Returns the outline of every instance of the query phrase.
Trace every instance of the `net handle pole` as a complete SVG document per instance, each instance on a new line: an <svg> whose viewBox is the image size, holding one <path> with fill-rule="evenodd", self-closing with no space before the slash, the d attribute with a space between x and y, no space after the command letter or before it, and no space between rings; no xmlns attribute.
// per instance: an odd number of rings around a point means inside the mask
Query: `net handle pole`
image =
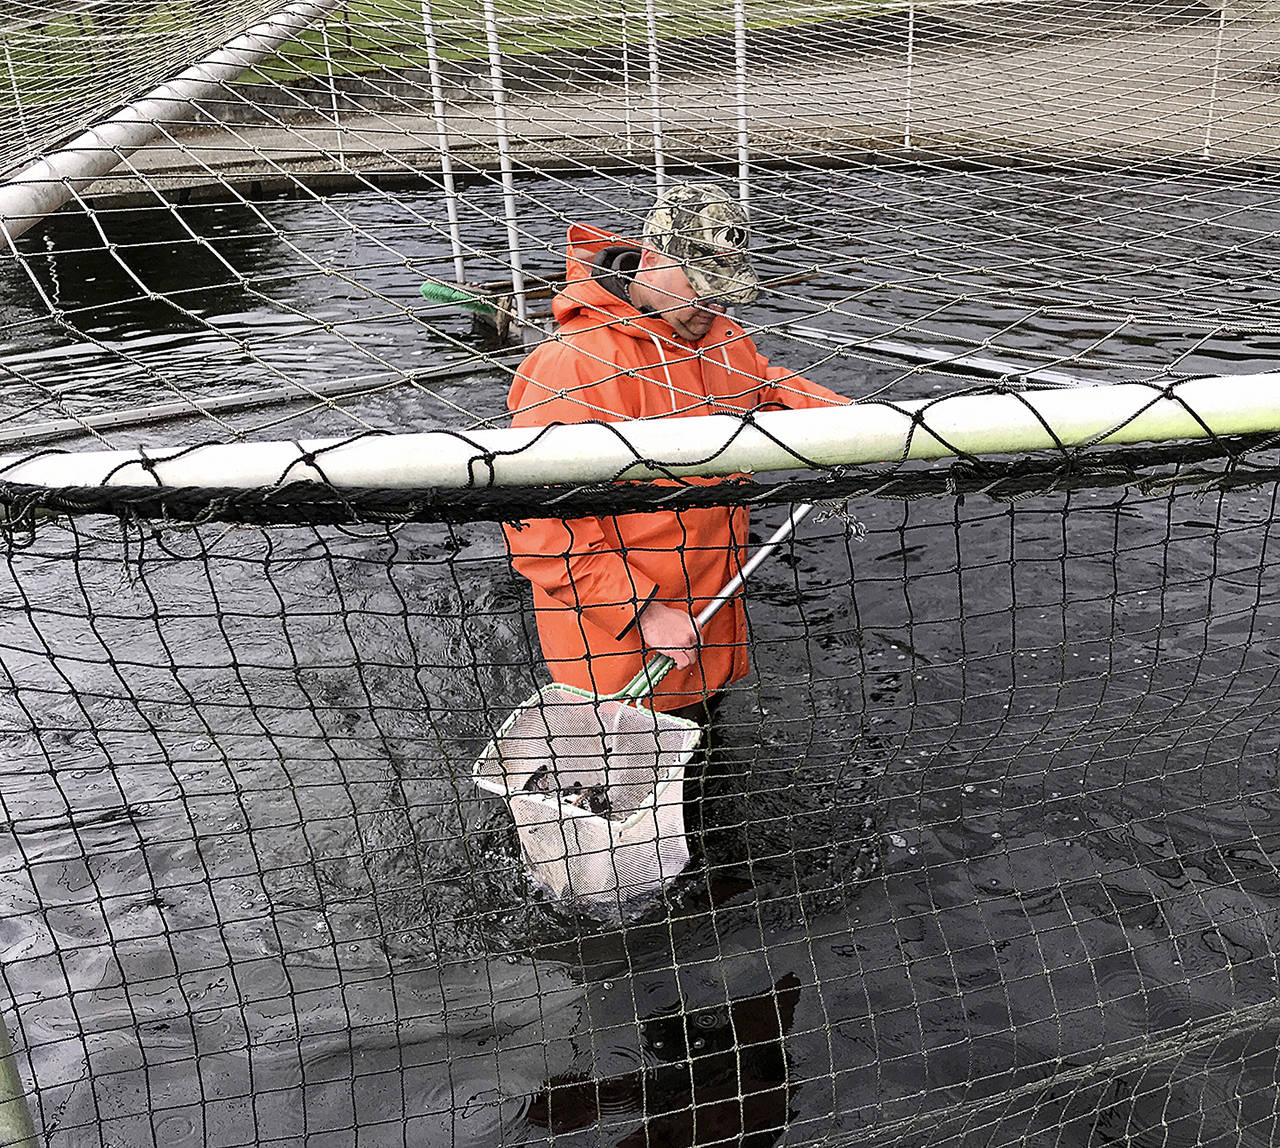
<svg viewBox="0 0 1280 1148"><path fill-rule="evenodd" d="M336 6L339 0L296 0L275 15L246 31L206 58L71 141L66 146L37 161L0 186L0 232L11 242L77 195L79 191L113 170L129 155L160 135L164 125L189 118L192 102L218 96L223 84L234 80Z"/></svg>
<svg viewBox="0 0 1280 1148"><path fill-rule="evenodd" d="M700 632L710 620L736 593L751 575L795 530L814 507L806 502L795 507L788 518L752 556L695 618L695 624ZM635 677L614 697L620 699L636 699L648 695L677 663L668 655L658 654L642 667Z"/></svg>
<svg viewBox="0 0 1280 1148"><path fill-rule="evenodd" d="M0 1142L10 1148L39 1148L32 1116L7 1027L0 1018Z"/></svg>
<svg viewBox="0 0 1280 1148"><path fill-rule="evenodd" d="M700 631L728 600L737 592L750 576L782 543L788 539L813 508L813 504L805 503L795 507L785 523L780 526L756 551L740 570L707 605L694 620Z"/></svg>

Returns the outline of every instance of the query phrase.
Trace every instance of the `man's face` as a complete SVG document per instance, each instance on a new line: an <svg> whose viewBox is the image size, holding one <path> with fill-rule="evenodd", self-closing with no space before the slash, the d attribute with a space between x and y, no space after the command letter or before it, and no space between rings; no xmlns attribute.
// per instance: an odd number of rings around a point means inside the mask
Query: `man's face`
<svg viewBox="0 0 1280 1148"><path fill-rule="evenodd" d="M668 257L645 248L635 279L636 286L640 288L638 305L645 305L660 313L680 337L690 341L697 341L706 335L717 318L725 313L724 306L716 302L699 300L680 264L670 261Z"/></svg>

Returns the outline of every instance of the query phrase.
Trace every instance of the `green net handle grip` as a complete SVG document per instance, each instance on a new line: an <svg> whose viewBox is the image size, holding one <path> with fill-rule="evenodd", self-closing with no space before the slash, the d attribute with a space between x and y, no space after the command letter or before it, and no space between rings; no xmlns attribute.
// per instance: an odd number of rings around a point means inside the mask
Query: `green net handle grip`
<svg viewBox="0 0 1280 1148"><path fill-rule="evenodd" d="M700 631L710 619L737 591L751 574L795 529L814 507L806 503L795 507L788 519L752 556L736 575L730 580L697 616L695 623ZM666 654L658 654L640 669L635 676L614 698L637 699L648 695L675 665L675 661Z"/></svg>
<svg viewBox="0 0 1280 1148"><path fill-rule="evenodd" d="M464 310L480 314L496 314L498 309L494 301L465 288L453 286L435 281L426 281L420 287L420 294L430 302L457 306Z"/></svg>
<svg viewBox="0 0 1280 1148"><path fill-rule="evenodd" d="M653 691L661 680L675 667L676 662L666 654L658 654L642 667L635 677L615 696L620 699L637 699L645 696Z"/></svg>

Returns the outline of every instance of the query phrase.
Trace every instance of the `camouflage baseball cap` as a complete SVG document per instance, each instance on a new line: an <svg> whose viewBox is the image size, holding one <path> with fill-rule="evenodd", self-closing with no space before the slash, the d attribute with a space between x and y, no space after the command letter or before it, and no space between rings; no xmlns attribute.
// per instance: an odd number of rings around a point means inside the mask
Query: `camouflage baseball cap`
<svg viewBox="0 0 1280 1148"><path fill-rule="evenodd" d="M645 222L643 243L681 264L692 287L699 297L725 303L750 303L758 296L758 280L749 263L747 218L743 208L718 185L704 183L682 183L673 186L661 195Z"/></svg>

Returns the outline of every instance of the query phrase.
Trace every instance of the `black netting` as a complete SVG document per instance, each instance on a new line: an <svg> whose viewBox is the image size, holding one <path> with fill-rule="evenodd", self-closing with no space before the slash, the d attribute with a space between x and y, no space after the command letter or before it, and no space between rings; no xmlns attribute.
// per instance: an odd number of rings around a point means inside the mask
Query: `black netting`
<svg viewBox="0 0 1280 1148"><path fill-rule="evenodd" d="M811 524L747 585L753 673L726 694L685 780L690 868L623 920L559 904L527 874L504 801L472 784L471 764L509 712L545 680L523 581L513 574L494 524L358 521L359 498L343 496L339 525L177 523L135 491L116 497L109 517L64 513L87 493L51 495L6 539L8 593L0 634L8 888L2 951L21 1054L50 1143L415 1144L822 1142L907 1145L1267 1143L1272 1133L1276 1063L1275 706L1280 698L1275 471L1263 468L1242 488L1199 481L1201 458L1148 485L939 497L859 496Z"/></svg>
<svg viewBox="0 0 1280 1148"><path fill-rule="evenodd" d="M513 522L545 516L550 509L562 517L735 506L764 507L805 501L835 505L853 498L913 499L981 494L996 500L1015 500L1052 492L1132 487L1148 492L1175 488L1201 490L1264 486L1278 477L1274 435L1152 447L1072 452L1068 456L991 460L971 456L948 464L883 467L842 467L780 479L730 478L714 484L678 482L441 488L337 488L323 483L300 481L270 488L127 486L91 486L54 489L0 480L0 503L5 527L19 538L49 514L104 514L123 518L261 525L438 522Z"/></svg>

